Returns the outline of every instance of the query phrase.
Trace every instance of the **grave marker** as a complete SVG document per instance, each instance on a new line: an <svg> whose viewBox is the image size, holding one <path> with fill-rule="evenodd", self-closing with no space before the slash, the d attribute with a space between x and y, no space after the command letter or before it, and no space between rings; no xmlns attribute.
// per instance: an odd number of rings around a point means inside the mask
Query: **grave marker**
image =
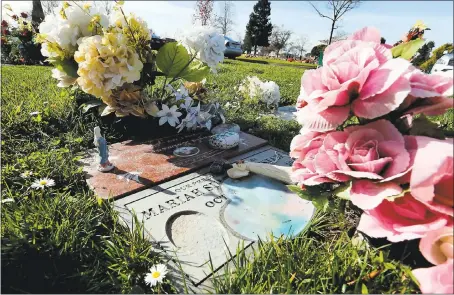
<svg viewBox="0 0 454 295"><path fill-rule="evenodd" d="M271 231L278 235L283 234L293 226L295 231L287 234L297 234L305 227L314 212L314 208L310 202L303 200L291 193L269 179L262 180L255 175L239 180L232 181L224 176L215 176L209 173L209 167L161 184L115 201L115 206L126 222L132 225L131 212L135 212L140 222L143 222L146 234L151 240L156 242L172 257L178 256L183 270L195 286L200 285L211 273L210 266L207 262L211 258L214 269L218 269L228 261L229 251L234 255L239 244L243 241L245 248L253 243L255 234L263 239ZM267 146L236 157L230 161L244 160L286 166L291 165L292 160L286 153ZM238 191L226 197L225 191L233 188ZM263 186L258 190L254 191L250 184ZM240 199L241 207L232 200L236 197ZM259 223L253 222L260 219Z"/></svg>

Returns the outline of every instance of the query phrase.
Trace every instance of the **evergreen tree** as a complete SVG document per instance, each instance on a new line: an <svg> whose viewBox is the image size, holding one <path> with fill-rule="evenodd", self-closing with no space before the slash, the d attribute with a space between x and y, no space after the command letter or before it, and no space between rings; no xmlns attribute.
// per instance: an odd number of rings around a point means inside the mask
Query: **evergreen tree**
<svg viewBox="0 0 454 295"><path fill-rule="evenodd" d="M311 56L317 57L318 58L323 51L324 53L325 48L328 46L324 44L320 44L315 46L314 46L311 51Z"/></svg>
<svg viewBox="0 0 454 295"><path fill-rule="evenodd" d="M429 59L430 58L430 54L435 46L434 42L433 41L429 41L420 48L417 53L415 57L413 58L412 63L415 66L419 66Z"/></svg>
<svg viewBox="0 0 454 295"><path fill-rule="evenodd" d="M271 6L269 0L259 0L254 6L253 11L250 15L249 23L247 24L246 31L245 41L249 37L251 45L254 49L254 55L256 55L257 46L269 46L269 38L271 35L272 29L272 25L270 21Z"/></svg>
<svg viewBox="0 0 454 295"><path fill-rule="evenodd" d="M252 49L252 45L250 33L249 35L247 32L244 38L242 47L244 51L245 50L249 55Z"/></svg>

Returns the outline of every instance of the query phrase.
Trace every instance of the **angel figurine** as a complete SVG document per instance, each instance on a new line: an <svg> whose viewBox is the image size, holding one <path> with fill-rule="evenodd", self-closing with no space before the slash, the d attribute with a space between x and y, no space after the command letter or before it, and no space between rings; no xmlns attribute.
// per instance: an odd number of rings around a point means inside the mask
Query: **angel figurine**
<svg viewBox="0 0 454 295"><path fill-rule="evenodd" d="M94 128L94 145L98 148L99 156L100 160L98 168L98 171L102 172L106 172L110 171L116 167L109 161L108 156L108 149L106 140L102 137L100 128L98 126Z"/></svg>

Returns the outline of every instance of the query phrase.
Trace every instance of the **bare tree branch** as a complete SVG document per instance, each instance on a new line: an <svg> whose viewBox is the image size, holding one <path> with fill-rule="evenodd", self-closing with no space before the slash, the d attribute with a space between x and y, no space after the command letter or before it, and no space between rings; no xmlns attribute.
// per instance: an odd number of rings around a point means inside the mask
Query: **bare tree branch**
<svg viewBox="0 0 454 295"><path fill-rule="evenodd" d="M222 34L226 35L227 34L231 31L234 24L233 19L234 15L234 11L233 10L234 6L233 2L229 1L223 1L220 8L220 15L215 15L214 22L214 26L220 30Z"/></svg>
<svg viewBox="0 0 454 295"><path fill-rule="evenodd" d="M310 2L309 3L316 11L319 15L320 17L327 18L331 20L333 20L333 19L323 14Z"/></svg>
<svg viewBox="0 0 454 295"><path fill-rule="evenodd" d="M279 56L279 51L286 47L290 38L292 34L293 33L289 30L285 30L283 26L279 27L275 26L277 27L273 27L271 38L271 45L276 51L278 58Z"/></svg>
<svg viewBox="0 0 454 295"><path fill-rule="evenodd" d="M195 23L199 20L200 21L202 26L207 26L210 22L212 18L213 6L213 0L198 0L196 4L195 11L193 17L193 23Z"/></svg>
<svg viewBox="0 0 454 295"><path fill-rule="evenodd" d="M58 7L60 1L56 1L52 0L53 1L41 1L41 4L45 15L49 15L51 14L55 16L56 15L55 8Z"/></svg>
<svg viewBox="0 0 454 295"><path fill-rule="evenodd" d="M332 18L320 12L318 8L310 2L309 3L315 10L319 15L320 17L327 18L331 20L331 27L330 36L328 40L328 46L333 40L333 32L339 28L339 25L336 26L336 23L348 12L356 8L360 5L361 1L357 0L329 0L327 4L328 9L332 11L333 16Z"/></svg>

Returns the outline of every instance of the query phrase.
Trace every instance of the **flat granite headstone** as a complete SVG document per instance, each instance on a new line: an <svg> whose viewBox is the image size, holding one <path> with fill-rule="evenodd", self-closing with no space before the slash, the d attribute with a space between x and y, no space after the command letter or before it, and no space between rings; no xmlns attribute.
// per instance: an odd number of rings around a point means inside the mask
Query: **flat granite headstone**
<svg viewBox="0 0 454 295"><path fill-rule="evenodd" d="M211 256L213 270L217 270L229 261L230 254L235 255L238 245L249 246L259 238L266 239L271 232L276 236L292 236L302 231L308 223L315 211L312 204L292 193L281 183L262 176L252 175L240 180L233 180L224 175L211 175L209 168L205 167L195 172L114 201L115 207L129 227L133 225L132 211L136 214L139 222L143 222L145 234L149 239L157 243L172 258L177 257L182 269L194 286L202 286L211 273L211 267L208 261ZM292 165L292 159L285 153L270 146L266 146L235 157L230 162L241 160L287 166Z"/></svg>
<svg viewBox="0 0 454 295"><path fill-rule="evenodd" d="M194 134L173 136L144 142L126 141L109 145L109 159L117 167L109 173L102 173L97 170L98 161L96 160L97 150L91 150L88 156L82 160L87 181L89 185L100 198L116 198L130 194L159 183L173 179L196 170L218 159L228 159L235 156L258 148L267 144L265 140L240 131L240 141L239 146L228 150L217 150L210 147L207 142L211 135L208 131Z"/></svg>

